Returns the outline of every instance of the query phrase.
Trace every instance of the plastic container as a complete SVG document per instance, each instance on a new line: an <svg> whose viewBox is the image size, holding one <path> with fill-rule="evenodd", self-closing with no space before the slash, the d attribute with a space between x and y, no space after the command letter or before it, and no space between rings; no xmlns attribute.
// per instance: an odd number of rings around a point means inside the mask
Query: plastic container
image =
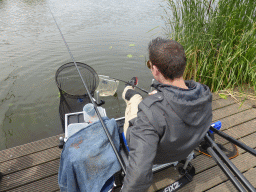
<svg viewBox="0 0 256 192"><path fill-rule="evenodd" d="M92 103L90 103L86 104L83 108L84 120L86 123L92 123L99 120L98 116L97 116L96 112ZM97 107L98 110L101 116L101 117L105 117L106 115L105 109L101 107Z"/></svg>
<svg viewBox="0 0 256 192"><path fill-rule="evenodd" d="M119 81L111 79L107 76L99 75L99 84L97 89L95 90L98 91L99 91L99 96L113 96L115 94L119 84Z"/></svg>
<svg viewBox="0 0 256 192"><path fill-rule="evenodd" d="M82 112L70 113L65 115L65 136L64 141L66 142L68 138L77 132L87 127L89 124L99 120L99 119L95 111L94 107L92 103L88 103L83 107L83 111ZM102 118L106 116L106 112L104 108L100 107L97 107L98 110Z"/></svg>

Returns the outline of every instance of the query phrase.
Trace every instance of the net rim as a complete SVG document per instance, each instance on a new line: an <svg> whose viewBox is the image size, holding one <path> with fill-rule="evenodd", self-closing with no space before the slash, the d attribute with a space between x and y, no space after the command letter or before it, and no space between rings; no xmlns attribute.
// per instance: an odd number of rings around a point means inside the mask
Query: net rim
<svg viewBox="0 0 256 192"><path fill-rule="evenodd" d="M62 70L66 68L67 67L71 67L73 63L74 67L75 67L75 66L74 62L70 62L65 64L64 64L60 66L57 70L55 74L55 81L58 88L61 94L63 94L62 91L66 94L73 97L82 97L88 95L88 94L77 95L71 94L62 89L60 85L59 84L58 80L58 76ZM99 77L97 73L92 67L87 64L79 62L76 62L77 66L79 66L83 67L87 69L93 74L95 78L97 83L96 84L95 88L89 92L92 94L93 94L97 88L99 84Z"/></svg>

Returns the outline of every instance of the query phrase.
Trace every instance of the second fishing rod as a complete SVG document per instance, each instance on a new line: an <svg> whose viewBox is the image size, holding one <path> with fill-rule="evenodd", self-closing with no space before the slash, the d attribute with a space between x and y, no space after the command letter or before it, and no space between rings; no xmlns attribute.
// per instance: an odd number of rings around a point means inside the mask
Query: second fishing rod
<svg viewBox="0 0 256 192"><path fill-rule="evenodd" d="M107 76L105 76L111 79L123 82L137 88L142 91L148 94L149 92L146 90L135 85L130 83L130 82L119 79Z"/></svg>
<svg viewBox="0 0 256 192"><path fill-rule="evenodd" d="M122 169L123 172L126 176L126 172L125 167L123 161L120 156L114 144L110 134L100 114L98 109L97 108L97 104L96 104L94 99L91 94L83 78L75 60L64 37L61 30L58 25L56 20L50 8L50 6L48 6L48 7L56 25L59 30L60 33L67 49L74 64L82 81L88 95L91 101L94 106L95 111L97 115L98 116L104 130L108 138L111 145L118 160Z"/></svg>

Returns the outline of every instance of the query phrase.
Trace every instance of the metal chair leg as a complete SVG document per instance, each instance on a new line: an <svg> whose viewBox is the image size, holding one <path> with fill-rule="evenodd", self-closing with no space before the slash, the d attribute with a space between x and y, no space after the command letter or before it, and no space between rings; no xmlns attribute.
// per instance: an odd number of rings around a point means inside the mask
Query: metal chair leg
<svg viewBox="0 0 256 192"><path fill-rule="evenodd" d="M3 175L0 171L0 182L1 182Z"/></svg>

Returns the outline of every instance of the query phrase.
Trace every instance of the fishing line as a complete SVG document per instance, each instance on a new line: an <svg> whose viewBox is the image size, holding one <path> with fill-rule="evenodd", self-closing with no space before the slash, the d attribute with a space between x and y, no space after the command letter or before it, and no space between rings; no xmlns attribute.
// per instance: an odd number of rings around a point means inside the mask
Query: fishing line
<svg viewBox="0 0 256 192"><path fill-rule="evenodd" d="M126 172L124 164L112 140L109 132L106 127L105 123L104 123L100 114L97 108L97 106L86 84L82 76L75 60L64 37L61 30L58 25L56 20L51 10L49 4L48 7L53 18L57 27L58 28L64 42L72 60L75 65L76 68L82 81L85 88L92 103L93 103L94 107L96 113L99 118L100 121L107 136L113 149L118 160L125 175L126 175Z"/></svg>

